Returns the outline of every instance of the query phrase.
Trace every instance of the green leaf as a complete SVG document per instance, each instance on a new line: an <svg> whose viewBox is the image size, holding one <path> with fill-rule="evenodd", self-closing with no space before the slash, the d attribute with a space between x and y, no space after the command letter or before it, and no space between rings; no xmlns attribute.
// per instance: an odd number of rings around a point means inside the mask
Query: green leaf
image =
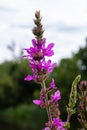
<svg viewBox="0 0 87 130"><path fill-rule="evenodd" d="M75 106L77 99L77 85L79 82L81 78L81 76L79 74L75 79L72 84L72 86L70 94L69 105L68 103L69 108L71 108L75 107Z"/></svg>

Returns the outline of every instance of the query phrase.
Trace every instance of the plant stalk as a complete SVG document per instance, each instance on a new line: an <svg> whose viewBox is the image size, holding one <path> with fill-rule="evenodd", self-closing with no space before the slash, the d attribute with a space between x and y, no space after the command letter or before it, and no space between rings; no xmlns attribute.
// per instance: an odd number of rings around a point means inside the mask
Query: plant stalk
<svg viewBox="0 0 87 130"><path fill-rule="evenodd" d="M50 109L48 101L48 96L46 92L46 90L45 81L43 80L41 84L44 94L44 98L46 106L46 109L49 121L50 122L50 126L52 126L52 119Z"/></svg>

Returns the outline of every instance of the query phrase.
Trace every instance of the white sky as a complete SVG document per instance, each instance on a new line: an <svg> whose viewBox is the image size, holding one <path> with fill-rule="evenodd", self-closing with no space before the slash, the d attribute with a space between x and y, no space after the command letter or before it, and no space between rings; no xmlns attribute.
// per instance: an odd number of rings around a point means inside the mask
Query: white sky
<svg viewBox="0 0 87 130"><path fill-rule="evenodd" d="M47 43L54 42L55 44L54 50L55 52L54 58L53 56L54 61L58 61L62 58L71 56L72 52L76 52L80 46L84 46L85 42L85 39L87 35L87 0L0 0L0 63L5 60L8 60L12 58L11 52L7 50L6 46L14 41L16 42L16 55L18 55L20 49L25 47L29 47L31 44L31 39L34 38L31 30L32 30L34 24L33 23L34 14L36 10L40 10L43 17L42 21L45 31L44 35L47 39Z"/></svg>

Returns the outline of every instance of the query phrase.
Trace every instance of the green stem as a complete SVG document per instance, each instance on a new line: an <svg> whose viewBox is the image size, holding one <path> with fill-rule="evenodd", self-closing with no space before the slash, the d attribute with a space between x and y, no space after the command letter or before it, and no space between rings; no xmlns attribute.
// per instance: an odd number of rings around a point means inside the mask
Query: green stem
<svg viewBox="0 0 87 130"><path fill-rule="evenodd" d="M70 120L71 116L70 112L68 112L67 121L68 123Z"/></svg>
<svg viewBox="0 0 87 130"><path fill-rule="evenodd" d="M46 106L46 109L48 117L50 124L51 127L52 125L52 119L50 109L48 102L48 96L46 92L45 94L46 90L45 81L43 80L41 84L44 94L44 98Z"/></svg>

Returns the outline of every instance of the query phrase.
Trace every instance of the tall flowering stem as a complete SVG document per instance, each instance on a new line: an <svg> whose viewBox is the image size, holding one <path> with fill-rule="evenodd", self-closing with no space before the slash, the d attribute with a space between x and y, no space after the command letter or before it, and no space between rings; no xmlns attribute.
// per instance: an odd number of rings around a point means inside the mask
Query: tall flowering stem
<svg viewBox="0 0 87 130"><path fill-rule="evenodd" d="M54 55L53 46L54 48L54 43L51 43L46 46L46 38L43 38L43 34L44 30L41 21L40 11L36 11L35 15L35 19L34 20L35 26L32 31L35 36L35 37L32 41L32 47L28 48L24 48L24 50L28 53L22 57L28 57L29 59L30 64L29 64L32 69L32 75L27 75L24 79L28 81L33 80L38 83L42 85L41 86L40 99L34 100L33 101L34 104L41 106L41 107L46 109L48 117L48 121L45 125L47 126L42 130L65 130L64 126L65 124L65 122L61 121L60 116L59 106L58 101L61 99L60 92L59 90L55 91L55 93L51 95L50 96L50 91L56 90L56 86L53 77L51 82L49 86L50 87L46 87L45 81L48 77L49 75L53 70L56 65L56 63L51 63L53 62L49 59L50 60L46 60L46 57L50 57Z"/></svg>

